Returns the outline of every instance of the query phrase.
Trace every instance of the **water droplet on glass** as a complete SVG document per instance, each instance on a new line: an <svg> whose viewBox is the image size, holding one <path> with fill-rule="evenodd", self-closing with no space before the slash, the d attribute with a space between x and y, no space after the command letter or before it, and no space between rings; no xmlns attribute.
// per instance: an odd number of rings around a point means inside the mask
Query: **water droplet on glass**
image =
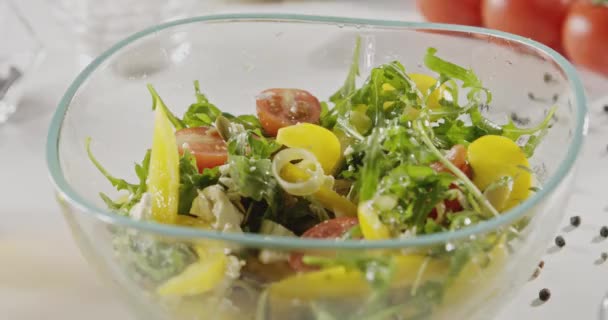
<svg viewBox="0 0 608 320"><path fill-rule="evenodd" d="M449 242L445 244L445 250L448 252L452 251L456 248L455 245Z"/></svg>

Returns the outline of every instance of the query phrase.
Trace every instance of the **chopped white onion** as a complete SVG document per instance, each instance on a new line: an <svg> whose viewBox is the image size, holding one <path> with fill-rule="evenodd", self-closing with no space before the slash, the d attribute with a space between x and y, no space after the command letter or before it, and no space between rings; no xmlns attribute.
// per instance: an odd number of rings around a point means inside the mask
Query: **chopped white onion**
<svg viewBox="0 0 608 320"><path fill-rule="evenodd" d="M289 148L281 151L275 155L272 164L272 172L274 176L283 189L290 194L298 196L305 196L310 195L319 190L325 181L324 170L314 155L308 150L297 148ZM306 164L306 172L310 175L308 180L298 182L290 182L282 178L280 174L283 168L294 160L302 160L302 162Z"/></svg>

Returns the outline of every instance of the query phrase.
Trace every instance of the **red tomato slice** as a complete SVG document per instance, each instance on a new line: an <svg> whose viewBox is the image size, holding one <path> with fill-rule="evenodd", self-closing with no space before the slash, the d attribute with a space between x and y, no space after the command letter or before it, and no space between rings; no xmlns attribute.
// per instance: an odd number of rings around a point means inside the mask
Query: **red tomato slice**
<svg viewBox="0 0 608 320"><path fill-rule="evenodd" d="M318 99L307 91L298 89L289 89L280 88L276 89L267 89L260 93L256 98L257 113L264 130L269 136L276 136L277 132L281 128L303 122L318 124L319 123L321 108Z"/></svg>
<svg viewBox="0 0 608 320"><path fill-rule="evenodd" d="M434 22L458 24L466 25L479 26L481 25L481 0L418 0L417 3L418 7L427 20Z"/></svg>
<svg viewBox="0 0 608 320"><path fill-rule="evenodd" d="M597 4L591 4L590 1L580 1L572 6L566 18L563 28L562 38L567 55L576 63L608 76L608 6Z"/></svg>
<svg viewBox="0 0 608 320"><path fill-rule="evenodd" d="M466 174L470 179L471 175L471 170L466 160L466 148L462 145L454 145L448 152L445 157L453 164ZM431 164L431 168L438 172L450 172L443 164L437 161Z"/></svg>
<svg viewBox="0 0 608 320"><path fill-rule="evenodd" d="M344 234L355 226L359 224L357 217L341 217L324 221L314 226L305 232L301 237L308 238L336 239L344 235ZM306 265L302 259L304 254L299 252L293 252L290 256L288 263L295 271L310 271L318 269L318 268Z"/></svg>
<svg viewBox="0 0 608 320"><path fill-rule="evenodd" d="M558 51L562 51L561 38L561 31L563 22L569 7L573 0L484 0L482 4L482 16L483 22L486 27L512 33L531 38L547 45Z"/></svg>
<svg viewBox="0 0 608 320"><path fill-rule="evenodd" d="M466 175L470 178L472 177L472 171L469 165L466 160L466 148L462 145L454 145L446 155L446 158L461 170ZM454 212L462 210L462 207L459 201L455 199L453 200L448 200L444 201L447 210ZM435 171L440 172L450 172L444 165L439 162L435 162L430 165ZM436 209L433 209L429 215L429 217L433 219L437 218L437 214ZM455 185L453 183L450 187L450 189L459 188Z"/></svg>
<svg viewBox="0 0 608 320"><path fill-rule="evenodd" d="M179 152L181 156L186 148L195 156L199 172L202 172L206 168L213 168L217 166L225 164L227 161L227 146L225 142L221 137L215 128L207 127L197 127L178 130L175 134Z"/></svg>

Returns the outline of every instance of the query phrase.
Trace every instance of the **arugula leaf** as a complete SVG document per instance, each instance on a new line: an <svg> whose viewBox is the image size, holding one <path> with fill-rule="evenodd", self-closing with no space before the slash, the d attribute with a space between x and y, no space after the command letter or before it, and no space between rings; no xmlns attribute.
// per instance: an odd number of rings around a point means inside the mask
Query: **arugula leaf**
<svg viewBox="0 0 608 320"><path fill-rule="evenodd" d="M351 66L346 79L342 87L335 92L329 99L329 100L335 104L337 109L339 110L343 108L343 102L347 101L350 96L355 92L356 88L356 79L359 74L359 66L360 50L361 40L360 36L357 36L355 46L353 53Z"/></svg>
<svg viewBox="0 0 608 320"><path fill-rule="evenodd" d="M457 119L453 120L444 119L444 121L433 128L435 135L434 143L443 148L448 149L457 144L467 145L482 135L484 134L478 127L465 124L462 120Z"/></svg>
<svg viewBox="0 0 608 320"><path fill-rule="evenodd" d="M267 138L263 136L260 130L246 130L241 124L232 124L231 127L232 135L229 139L228 144L228 153L232 155L237 155L249 157L255 159L268 159L281 148L281 144L277 143L275 139L271 138Z"/></svg>
<svg viewBox="0 0 608 320"><path fill-rule="evenodd" d="M363 159L363 164L359 178L356 183L360 187L359 196L360 201L370 200L376 192L378 182L389 164L385 160L384 155L379 141L381 137L381 129L377 128L372 131L372 133L367 140L370 142L366 145L369 147Z"/></svg>
<svg viewBox="0 0 608 320"><path fill-rule="evenodd" d="M198 194L198 190L205 188L212 185L217 184L220 175L218 166L211 169L205 168L202 173L199 173L196 163L195 157L186 149L183 155L180 159L179 167L180 171L179 201L178 208L178 214L186 215L190 213L191 206Z"/></svg>
<svg viewBox="0 0 608 320"><path fill-rule="evenodd" d="M450 78L454 78L462 81L463 83L462 87L466 88L469 87L482 87L481 83L475 74L471 69L466 69L448 61L442 59L436 56L437 50L436 48L429 47L426 54L424 58L424 62L426 67L440 74L442 74Z"/></svg>
<svg viewBox="0 0 608 320"><path fill-rule="evenodd" d="M229 155L229 174L235 184L237 192L241 195L252 199L256 201L260 201L264 200L269 206L270 210L275 213L280 209L280 191L277 182L271 172L271 159L260 159L248 158L244 156L234 155Z"/></svg>
<svg viewBox="0 0 608 320"><path fill-rule="evenodd" d="M228 140L228 167L227 174L232 182L232 191L237 193L244 197L249 198L256 202L266 202L267 208L264 217L281 223L285 222L276 220L276 216L281 207L281 191L277 181L272 174L271 169L272 163L270 159L271 155L280 149L281 145L271 138L265 138L259 129L251 130L246 129L243 125L236 123L229 124L231 135ZM253 221L257 221L260 219L247 219Z"/></svg>
<svg viewBox="0 0 608 320"><path fill-rule="evenodd" d="M321 108L320 119L320 125L326 128L330 129L334 127L336 125L337 121L338 113L337 114L338 109L335 107L331 109L329 109L327 102L321 102L320 104Z"/></svg>
<svg viewBox="0 0 608 320"><path fill-rule="evenodd" d="M217 117L221 112L215 105L211 103L203 93L201 93L199 83L198 81L194 81L195 93L197 101L191 105L186 112L183 117L183 121L187 127L212 126L215 121Z"/></svg>
<svg viewBox="0 0 608 320"><path fill-rule="evenodd" d="M414 83L405 72L404 66L396 60L392 62L373 69L370 76L362 87L352 96L352 105L367 105L367 115L375 126L385 126L384 120L390 120L401 116L406 107L411 107L419 109L423 100L423 96Z"/></svg>
<svg viewBox="0 0 608 320"><path fill-rule="evenodd" d="M154 111L156 106L160 106L163 110L172 124L177 131L186 127L186 124L172 113L162 100L152 85L148 83L147 87L152 96L153 101L152 108Z"/></svg>
<svg viewBox="0 0 608 320"><path fill-rule="evenodd" d="M492 97L491 93L488 89L484 88L481 82L476 75L471 69L466 69L460 66L440 58L436 56L437 49L429 47L424 58L424 62L427 68L449 78L462 81L462 88L472 88L467 95L468 99L473 102L479 102L479 93L484 92L486 96L485 103L488 104L492 101Z"/></svg>
<svg viewBox="0 0 608 320"><path fill-rule="evenodd" d="M252 130L261 130L262 126L258 118L254 115L243 115L235 116L225 112L223 112L222 115L229 120L234 123L237 123L243 125L245 129Z"/></svg>
<svg viewBox="0 0 608 320"><path fill-rule="evenodd" d="M140 201L142 196L147 190L146 180L148 175L151 151L147 150L146 154L141 164L135 164L135 171L139 180L139 184L132 184L123 179L117 178L110 174L100 163L94 156L90 148L91 138L87 137L85 141L85 147L89 158L94 165L108 180L116 189L118 191L126 190L128 192L128 196L125 201L114 201L109 197L103 193L99 193L102 199L111 210L123 215L128 215L131 208Z"/></svg>
<svg viewBox="0 0 608 320"><path fill-rule="evenodd" d="M428 215L437 204L444 201L449 196L448 192L450 184L455 180L452 175L444 173L437 173L428 166L418 166L410 164L402 164L392 170L380 180L379 189L381 190L380 195L386 195L397 199L397 207L380 211L380 216L383 222L393 228L402 232L410 229L415 230L420 233L427 231L426 227Z"/></svg>
<svg viewBox="0 0 608 320"><path fill-rule="evenodd" d="M552 126L551 122L558 108L554 106L555 107L550 108L542 122L531 128L520 128L516 126L514 122L511 119L508 124L502 126L502 134L506 137L511 139L516 142L523 136L528 136L528 139L522 148L528 157L532 156L536 147Z"/></svg>
<svg viewBox="0 0 608 320"><path fill-rule="evenodd" d="M198 80L194 82L196 102L190 105L183 117L183 123L188 127L213 126L218 116L222 115L223 116L232 122L241 124L248 129L261 129L261 124L256 116L252 115L243 115L235 116L227 112L223 112L211 102L208 99L200 90L200 85Z"/></svg>

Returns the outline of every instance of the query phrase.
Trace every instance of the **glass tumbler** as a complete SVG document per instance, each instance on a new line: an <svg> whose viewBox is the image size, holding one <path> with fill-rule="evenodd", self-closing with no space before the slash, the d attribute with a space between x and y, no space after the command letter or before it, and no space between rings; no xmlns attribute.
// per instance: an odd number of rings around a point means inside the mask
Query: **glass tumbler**
<svg viewBox="0 0 608 320"><path fill-rule="evenodd" d="M108 0L104 1L86 0L55 0L55 13L60 22L65 25L76 38L78 50L90 60L111 45L125 37L142 29L161 22L181 18L200 13L204 9L209 9L220 0L207 0L203 1L191 0Z"/></svg>

